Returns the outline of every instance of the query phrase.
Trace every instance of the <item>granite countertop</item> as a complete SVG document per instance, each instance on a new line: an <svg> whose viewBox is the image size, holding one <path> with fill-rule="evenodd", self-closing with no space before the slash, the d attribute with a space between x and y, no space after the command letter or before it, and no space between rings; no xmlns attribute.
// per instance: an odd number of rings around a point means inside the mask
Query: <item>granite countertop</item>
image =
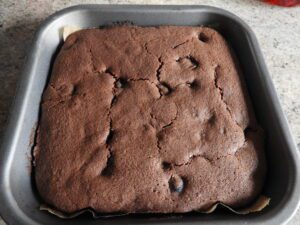
<svg viewBox="0 0 300 225"><path fill-rule="evenodd" d="M299 148L300 148L300 61L300 7L288 8L282 8L265 4L258 0L167 0L105 0L101 1L77 0L23 0L19 1L13 0L0 1L0 112L0 135L2 135L8 115L8 110L13 98L16 88L16 83L20 77L20 73L25 56L34 32L37 28L41 21L54 12L68 6L85 3L114 4L202 4L216 6L231 11L247 22L254 31L257 37L284 111L288 119L294 137ZM300 225L300 208L297 213L287 225ZM6 224L0 218L0 225Z"/></svg>

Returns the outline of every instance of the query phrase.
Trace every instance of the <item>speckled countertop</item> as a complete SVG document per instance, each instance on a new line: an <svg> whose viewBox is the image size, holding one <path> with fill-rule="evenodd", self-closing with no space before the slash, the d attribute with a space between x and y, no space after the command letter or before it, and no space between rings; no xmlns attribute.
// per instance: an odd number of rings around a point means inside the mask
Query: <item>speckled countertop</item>
<svg viewBox="0 0 300 225"><path fill-rule="evenodd" d="M5 129L5 123L8 116L8 110L13 98L26 52L26 48L30 48L30 41L40 22L48 16L56 11L71 5L87 3L113 4L202 4L216 6L229 10L242 18L249 24L256 34L278 94L284 111L287 117L298 147L300 148L300 7L290 8L284 8L267 5L257 0L171 0L106 0L100 1L78 0L18 0L0 0L0 136ZM300 225L300 209L297 214L288 224L291 225ZM0 225L6 224L0 218Z"/></svg>

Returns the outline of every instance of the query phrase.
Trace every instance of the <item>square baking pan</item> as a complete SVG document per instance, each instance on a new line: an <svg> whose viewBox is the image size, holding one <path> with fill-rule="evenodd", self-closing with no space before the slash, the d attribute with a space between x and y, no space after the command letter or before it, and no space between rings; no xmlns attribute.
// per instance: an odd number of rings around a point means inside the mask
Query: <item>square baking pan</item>
<svg viewBox="0 0 300 225"><path fill-rule="evenodd" d="M0 214L8 224L27 224L34 225L41 224L45 225L56 224L111 224L198 224L285 224L294 214L299 204L300 192L300 161L296 146L290 133L287 122L282 111L256 39L250 28L240 19L234 15L221 9L205 6L152 6L106 5L81 5L68 8L54 14L45 21L37 32L26 61L9 122L3 141L0 153ZM68 25L87 28L120 23L127 22L143 26L172 25L209 26L219 31L231 45L239 61L258 120L266 132L266 151L268 167L268 174L263 193L271 198L270 205L260 212L246 215L237 215L226 210L220 209L211 214L194 213L161 215L149 214L132 215L110 218L93 219L90 215L85 214L76 218L64 220L39 209L41 202L34 186L29 168L32 145L31 139L38 120L41 97L49 75L55 54L62 41L61 29Z"/></svg>

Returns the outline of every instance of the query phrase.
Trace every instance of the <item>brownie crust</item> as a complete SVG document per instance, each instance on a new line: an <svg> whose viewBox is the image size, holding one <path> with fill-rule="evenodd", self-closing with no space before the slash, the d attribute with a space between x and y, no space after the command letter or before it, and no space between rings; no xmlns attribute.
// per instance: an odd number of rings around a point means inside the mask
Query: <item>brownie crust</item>
<svg viewBox="0 0 300 225"><path fill-rule="evenodd" d="M64 43L55 61L49 82L44 92L41 105L41 115L34 154L35 158L35 180L40 195L47 204L63 212L72 213L85 208L91 208L98 212L108 213L119 212L158 212L163 213L205 210L218 201L235 208L244 206L250 203L260 194L265 176L265 164L263 134L255 118L241 74L233 54L222 36L213 29L202 27L181 27L171 26L151 27L117 26L100 29L86 29L71 34Z"/></svg>

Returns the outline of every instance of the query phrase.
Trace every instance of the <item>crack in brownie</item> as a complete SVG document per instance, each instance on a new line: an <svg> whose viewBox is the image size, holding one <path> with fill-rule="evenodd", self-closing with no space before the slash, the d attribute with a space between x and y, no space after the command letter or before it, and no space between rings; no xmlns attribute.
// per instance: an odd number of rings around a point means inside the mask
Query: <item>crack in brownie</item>
<svg viewBox="0 0 300 225"><path fill-rule="evenodd" d="M171 26L151 27L117 26L100 29L89 29L78 31L70 35L62 47L55 61L49 82L44 92L41 105L41 115L34 154L35 158L35 180L40 195L47 204L63 212L71 213L86 208L91 208L98 212L108 213L119 212L158 212L163 213L205 210L217 202L221 202L235 208L244 206L252 202L261 192L265 175L265 166L263 134L256 121L246 88L233 54L222 36L212 29L204 27L185 27Z"/></svg>

